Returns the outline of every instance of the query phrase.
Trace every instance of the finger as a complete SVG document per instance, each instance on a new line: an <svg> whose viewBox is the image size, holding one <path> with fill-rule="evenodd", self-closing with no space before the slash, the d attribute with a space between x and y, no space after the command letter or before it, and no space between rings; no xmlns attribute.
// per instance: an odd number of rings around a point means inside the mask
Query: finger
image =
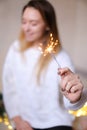
<svg viewBox="0 0 87 130"><path fill-rule="evenodd" d="M82 85L80 81L76 79L73 79L71 80L67 83L65 90L66 88L66 91L70 92L68 91L72 92L70 91L74 92L80 89L82 89Z"/></svg>
<svg viewBox="0 0 87 130"><path fill-rule="evenodd" d="M60 82L61 88L62 90L65 90L66 89L66 85L68 87L70 86L70 83L69 82L71 82L72 79L72 76L70 75L65 76L64 78L61 78L61 82ZM68 85L68 86L67 85ZM68 88L67 88L68 89Z"/></svg>
<svg viewBox="0 0 87 130"><path fill-rule="evenodd" d="M29 123L26 121L24 122L26 123L24 123L27 130L33 130Z"/></svg>
<svg viewBox="0 0 87 130"><path fill-rule="evenodd" d="M65 75L67 73L72 73L72 72L69 68L65 67L66 68L59 68L58 70L58 74L61 76Z"/></svg>
<svg viewBox="0 0 87 130"><path fill-rule="evenodd" d="M67 92L68 90L68 92L72 89L70 88L77 86L75 85L80 83L76 81L78 80L76 79L70 78L72 79L68 81L66 87L65 88Z"/></svg>
<svg viewBox="0 0 87 130"><path fill-rule="evenodd" d="M83 88L82 85L77 83L77 84L71 87L70 92L73 93L77 92L78 91L82 91Z"/></svg>
<svg viewBox="0 0 87 130"><path fill-rule="evenodd" d="M61 93L66 96L68 95L68 92L66 91L61 90Z"/></svg>
<svg viewBox="0 0 87 130"><path fill-rule="evenodd" d="M66 91L69 92L72 86L71 82L68 82L65 88Z"/></svg>
<svg viewBox="0 0 87 130"><path fill-rule="evenodd" d="M67 75L62 78L61 81L62 89L66 89L68 92L70 88L74 85L78 83L78 84L81 83L80 79L78 75L73 73L71 73Z"/></svg>

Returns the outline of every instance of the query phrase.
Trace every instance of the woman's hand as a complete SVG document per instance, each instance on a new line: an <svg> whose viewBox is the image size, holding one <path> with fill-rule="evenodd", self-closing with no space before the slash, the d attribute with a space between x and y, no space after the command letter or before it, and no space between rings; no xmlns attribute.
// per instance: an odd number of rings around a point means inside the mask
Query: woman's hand
<svg viewBox="0 0 87 130"><path fill-rule="evenodd" d="M16 130L34 130L32 128L28 122L23 120L20 116L17 116L12 119L13 120L15 124Z"/></svg>
<svg viewBox="0 0 87 130"><path fill-rule="evenodd" d="M81 97L82 92L83 88L83 85L78 75L74 73L68 68L59 68L58 71L58 73L61 77L61 82L60 84L61 88L61 92L64 94L62 95L66 95L64 96L69 99L71 103L76 103Z"/></svg>

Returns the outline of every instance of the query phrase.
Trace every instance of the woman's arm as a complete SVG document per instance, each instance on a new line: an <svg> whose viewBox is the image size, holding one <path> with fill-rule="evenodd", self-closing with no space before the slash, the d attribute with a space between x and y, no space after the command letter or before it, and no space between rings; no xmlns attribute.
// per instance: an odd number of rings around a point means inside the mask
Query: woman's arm
<svg viewBox="0 0 87 130"><path fill-rule="evenodd" d="M58 73L61 77L61 84L60 82L61 90L62 94L65 96L65 100L63 101L67 102L65 104L72 109L78 109L78 108L83 106L87 99L86 96L86 92L87 90L85 89L83 84L80 79L78 75L74 73L68 68L60 68L58 71ZM83 89L84 87L85 91Z"/></svg>
<svg viewBox="0 0 87 130"><path fill-rule="evenodd" d="M11 46L6 57L6 58L3 69L2 79L3 87L3 91L2 91L3 93L3 97L4 103L7 113L9 117L10 118L15 117L13 116L19 115L19 108L18 110L19 103L17 91L16 86L16 81L14 71L14 66L15 68L14 62L15 58L16 58L14 54L14 50L13 46Z"/></svg>

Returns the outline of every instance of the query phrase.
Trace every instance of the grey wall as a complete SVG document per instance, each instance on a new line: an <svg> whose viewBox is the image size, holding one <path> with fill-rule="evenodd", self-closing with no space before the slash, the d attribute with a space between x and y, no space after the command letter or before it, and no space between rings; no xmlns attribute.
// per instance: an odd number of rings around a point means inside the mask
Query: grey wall
<svg viewBox="0 0 87 130"><path fill-rule="evenodd" d="M83 74L87 74L87 52L86 53L87 45L87 13L87 0L49 0L53 5L55 7L57 16L57 20L59 28L62 44L63 46L67 51L70 55L73 61L76 68ZM17 39L20 27L21 10L23 6L29 0L0 0L0 92L2 89L2 83L1 79L2 73L3 63L4 65L4 59L6 55L8 49L11 43L16 39Z"/></svg>

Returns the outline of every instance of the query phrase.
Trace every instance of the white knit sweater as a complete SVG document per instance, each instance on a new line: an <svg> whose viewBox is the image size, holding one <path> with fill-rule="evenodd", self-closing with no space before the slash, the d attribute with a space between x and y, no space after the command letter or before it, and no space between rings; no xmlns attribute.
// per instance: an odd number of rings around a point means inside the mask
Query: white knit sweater
<svg viewBox="0 0 87 130"><path fill-rule="evenodd" d="M61 77L57 75L58 67L58 66L54 59L51 62L45 74L41 78L41 83L39 87L37 84L35 78L35 72L37 64L38 57L41 55L40 51L35 48L32 48L25 51L23 57L18 50L19 45L19 41L15 41L10 48L7 55L4 66L3 73L3 94L4 102L9 118L12 118L18 115L20 115L22 118L30 123L32 127L37 128L45 128L62 125L69 125L69 127L72 123L73 117L68 113L68 109L77 109L82 106L85 101L85 96L84 91L82 97L80 101L75 104L71 104L64 96L63 98L60 92L59 81L60 83ZM64 50L61 50L61 51L56 58L61 66L62 67L68 67L73 71L74 71L70 58Z"/></svg>

